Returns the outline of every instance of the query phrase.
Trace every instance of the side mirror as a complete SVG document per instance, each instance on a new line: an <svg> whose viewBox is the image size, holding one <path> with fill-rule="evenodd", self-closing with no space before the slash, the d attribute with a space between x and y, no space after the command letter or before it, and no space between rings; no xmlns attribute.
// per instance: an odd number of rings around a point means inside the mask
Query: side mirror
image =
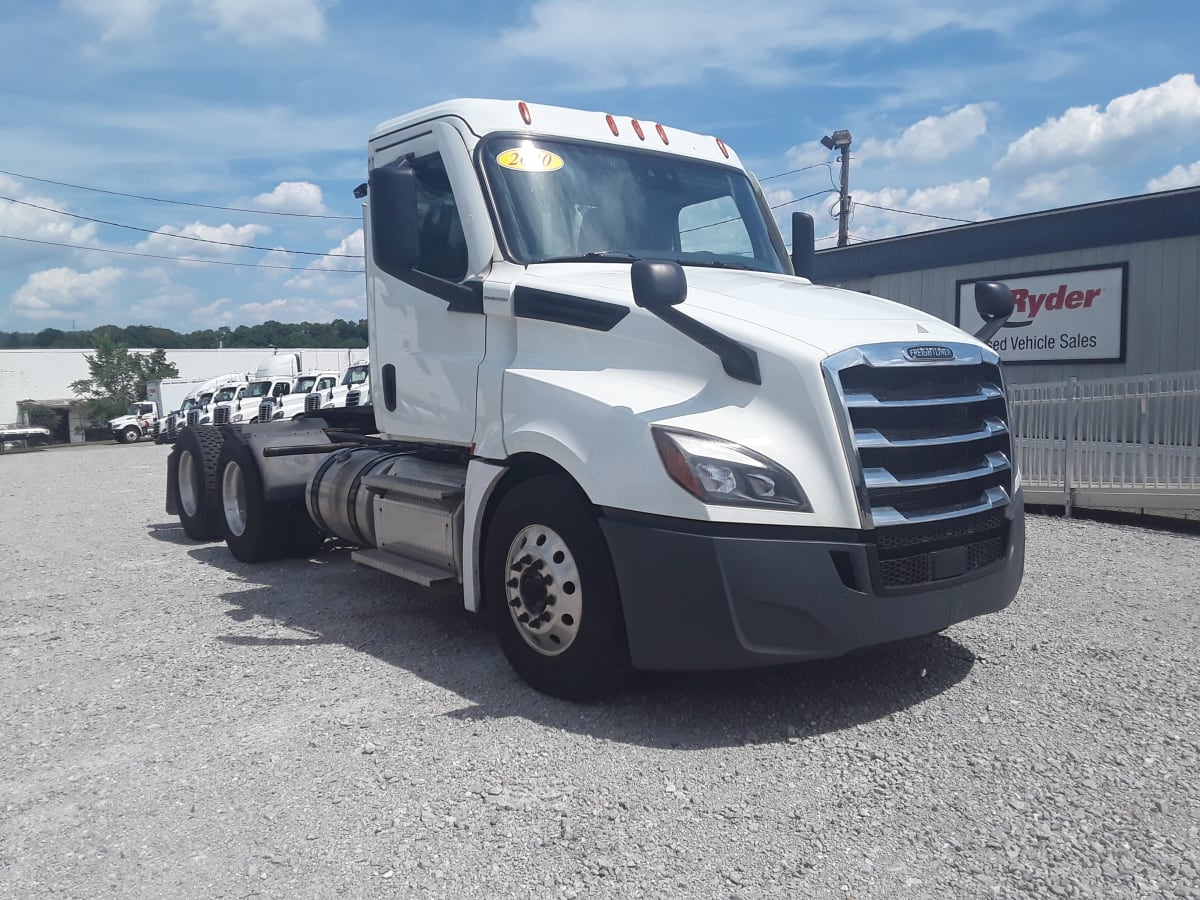
<svg viewBox="0 0 1200 900"><path fill-rule="evenodd" d="M813 217L807 213L796 212L792 213L792 243L791 258L795 275L811 279L814 267L815 247L815 229Z"/></svg>
<svg viewBox="0 0 1200 900"><path fill-rule="evenodd" d="M978 313L985 323L975 336L979 340L986 342L1006 323L1014 311L1015 303L1011 291L1005 284L996 282L977 282L974 286L976 308Z"/></svg>
<svg viewBox="0 0 1200 900"><path fill-rule="evenodd" d="M407 166L386 166L373 169L369 175L369 188L368 192L371 224L371 252L377 266L389 275L400 278L415 266L420 257L417 205L416 173Z"/></svg>
<svg viewBox="0 0 1200 900"><path fill-rule="evenodd" d="M680 304L686 299L687 293L686 275L681 265L671 261L637 260L631 264L631 280L634 299L636 304L653 312Z"/></svg>

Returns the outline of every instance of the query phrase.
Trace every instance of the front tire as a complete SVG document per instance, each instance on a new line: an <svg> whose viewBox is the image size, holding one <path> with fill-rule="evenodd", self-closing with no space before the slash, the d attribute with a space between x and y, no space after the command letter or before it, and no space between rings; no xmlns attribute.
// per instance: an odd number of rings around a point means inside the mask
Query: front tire
<svg viewBox="0 0 1200 900"><path fill-rule="evenodd" d="M517 673L535 689L555 697L580 701L618 691L628 683L633 675L617 583L606 544L589 503L572 480L561 474L538 475L517 485L502 498L491 523L484 556L483 580L487 605L504 655Z"/></svg>
<svg viewBox="0 0 1200 900"><path fill-rule="evenodd" d="M224 437L218 427L205 425L185 428L180 434L175 447L176 463L175 467L179 517L186 534L194 540L211 541L220 537L216 477L217 461Z"/></svg>
<svg viewBox="0 0 1200 900"><path fill-rule="evenodd" d="M122 443L135 443L140 439L141 433L138 428L132 426L128 426L121 432L120 441Z"/></svg>

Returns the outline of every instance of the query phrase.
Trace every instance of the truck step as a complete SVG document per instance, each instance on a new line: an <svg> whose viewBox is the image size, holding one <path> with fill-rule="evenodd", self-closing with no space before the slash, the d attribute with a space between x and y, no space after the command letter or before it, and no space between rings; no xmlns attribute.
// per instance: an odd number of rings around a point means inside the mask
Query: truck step
<svg viewBox="0 0 1200 900"><path fill-rule="evenodd" d="M351 559L355 562L387 573L411 582L428 587L456 582L457 578L453 573L426 563L384 551L373 549L364 549L351 552Z"/></svg>

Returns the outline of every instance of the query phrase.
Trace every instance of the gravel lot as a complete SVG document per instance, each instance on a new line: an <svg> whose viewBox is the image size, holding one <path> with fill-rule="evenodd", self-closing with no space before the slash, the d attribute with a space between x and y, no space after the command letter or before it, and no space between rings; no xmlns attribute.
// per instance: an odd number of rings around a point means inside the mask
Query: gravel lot
<svg viewBox="0 0 1200 900"><path fill-rule="evenodd" d="M0 897L738 897L1200 897L1200 611L1200 536L1033 516L1025 587L1011 609L906 645L847 659L766 671L647 678L629 695L580 706L533 694L509 670L484 622L465 612L454 592L424 592L350 562L347 550L330 548L312 559L253 566L238 564L220 544L192 544L162 508L166 447L108 444L0 457L2 720L0 736Z"/></svg>

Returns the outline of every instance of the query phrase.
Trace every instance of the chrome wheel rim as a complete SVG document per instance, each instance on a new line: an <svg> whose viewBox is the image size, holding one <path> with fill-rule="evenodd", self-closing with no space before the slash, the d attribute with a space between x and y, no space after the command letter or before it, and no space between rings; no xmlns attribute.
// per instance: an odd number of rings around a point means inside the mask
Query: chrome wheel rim
<svg viewBox="0 0 1200 900"><path fill-rule="evenodd" d="M196 476L197 472L194 458L191 452L185 450L180 454L177 483L180 505L187 516L191 517L196 515L199 505L196 487Z"/></svg>
<svg viewBox="0 0 1200 900"><path fill-rule="evenodd" d="M246 528L246 511L247 507L245 481L242 471L236 463L232 462L225 467L222 478L222 489L223 507L226 523L231 533L237 536L243 535Z"/></svg>
<svg viewBox="0 0 1200 900"><path fill-rule="evenodd" d="M578 636L582 614L582 587L577 564L567 543L553 529L536 524L523 528L514 538L506 558L506 581L505 596L511 616L518 632L528 645L543 656L556 656L566 651Z"/></svg>

